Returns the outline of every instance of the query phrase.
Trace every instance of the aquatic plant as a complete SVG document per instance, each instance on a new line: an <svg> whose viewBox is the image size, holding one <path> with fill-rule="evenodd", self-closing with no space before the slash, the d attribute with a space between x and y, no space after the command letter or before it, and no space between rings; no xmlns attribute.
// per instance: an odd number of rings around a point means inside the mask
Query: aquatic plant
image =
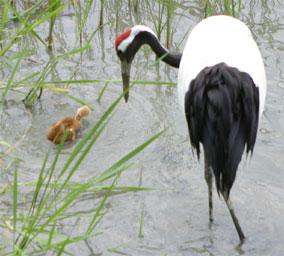
<svg viewBox="0 0 284 256"><path fill-rule="evenodd" d="M32 74L29 74L20 81L15 80L17 72L19 71L20 63L26 58L36 52L35 49L22 49L17 52L9 51L14 47L16 47L21 40L26 37L31 36L40 43L48 47L44 40L39 35L35 30L38 26L52 18L62 10L63 6L58 4L58 1L50 1L50 5L46 6L44 5L43 1L39 1L28 9L20 11L8 1L4 1L4 5L5 15L2 16L0 30L0 35L4 34L7 40L1 40L0 58L2 59L1 63L3 68L6 66L12 67L12 70L7 81L2 81L6 86L2 92L1 105L2 106L10 90L14 90L17 86L19 82L28 81L37 77L38 77L38 83L26 96L25 102L29 104L35 100L33 99L40 97L42 88L40 88L42 80L47 76L50 66L48 63L42 72L36 72ZM7 26L9 22L14 22L13 19L18 21L16 25L13 29L8 29ZM9 16L12 12L13 16Z"/></svg>
<svg viewBox="0 0 284 256"><path fill-rule="evenodd" d="M18 178L18 164L14 170L14 176L12 188L13 201L12 208L12 217L2 217L1 219L4 224L2 227L10 231L13 235L13 247L7 250L12 249L13 255L21 255L25 254L32 255L53 251L60 255L68 252L67 246L74 243L85 240L94 236L94 229L105 214L106 213L105 204L113 191L119 191L128 192L145 190L145 188L133 187L117 187L116 185L121 174L132 166L130 162L135 156L158 138L164 131L157 134L121 158L108 168L93 178L84 182L74 182L72 178L89 152L103 132L109 123L113 112L122 97L121 95L109 107L93 127L82 139L75 147L63 166L64 167L58 167L64 143L64 138L58 147L55 156L51 159L51 151L49 150L44 159L37 179L29 184L31 197L24 208L20 207L20 201L25 185L19 183ZM77 233L66 235L60 227L60 223L70 220L79 219L79 217L86 217L90 219L85 230L82 234ZM75 212L71 211L72 205L78 202L79 198L90 193L101 199L97 200L97 207L85 212L79 211Z"/></svg>
<svg viewBox="0 0 284 256"><path fill-rule="evenodd" d="M205 0L204 9L205 17L211 16L217 14L222 14L229 15L234 17L238 17L240 13L241 10L242 0L224 0L220 1L214 0Z"/></svg>
<svg viewBox="0 0 284 256"><path fill-rule="evenodd" d="M85 1L71 1L75 14L76 17L77 29L79 36L79 41L81 47L83 43L83 35L88 18L93 6L93 0L89 0ZM104 5L104 1L102 0L101 3L101 7L102 9ZM103 21L101 19L100 26L102 26L103 25ZM103 12L103 9L100 11Z"/></svg>
<svg viewBox="0 0 284 256"><path fill-rule="evenodd" d="M49 26L49 31L47 39L48 44L47 46L50 51L52 49L53 41L53 31L56 18L56 15L54 15L50 17ZM59 0L49 0L48 3L51 7L51 11L53 11L60 7L61 5L61 1Z"/></svg>
<svg viewBox="0 0 284 256"><path fill-rule="evenodd" d="M63 141L55 151L50 147L42 161L42 165L38 172L36 179L24 184L20 179L21 167L20 157L13 154L17 147L1 140L0 145L6 148L5 152L0 152L0 164L1 170L11 174L12 181L7 183L0 192L1 196L11 194L11 205L0 218L0 229L5 231L0 243L0 254L27 255L38 255L53 251L57 255L68 254L68 246L87 240L96 234L96 226L107 212L105 204L115 191L126 193L130 192L147 190L140 187L119 187L117 183L122 173L131 168L133 159L143 150L160 136L161 132L144 142L105 170L98 170L97 174L90 180L82 182L75 181L74 176L78 171L85 158L108 125L113 113L117 106L122 96L115 100L89 132L75 146L67 160L63 163L64 147ZM70 94L67 85L95 84L102 87L96 101L101 102L110 84L121 83L121 80L111 79L76 79L54 80L52 75L58 64L75 57L80 56L89 50L93 40L100 28L96 27L87 33L85 28L94 5L94 1L72 1L71 3L75 16L76 31L78 32L78 45L59 53L56 48L57 25L69 3L58 0L27 2L23 3L5 0L0 2L0 69L4 74L0 82L1 98L0 111L6 110L5 102L11 92L22 95L24 104L28 107L32 107L42 96L43 89L62 94L66 97L81 104L89 104L84 100ZM48 49L49 59L35 70L24 74L21 69L26 60L37 53L40 48ZM89 220L81 233L66 233L60 225L70 221L75 225L80 222L81 217ZM79 203L79 199L90 194L95 197L95 207L84 211L74 210L73 205ZM134 80L132 85L149 86L174 86L174 83L160 81ZM105 25L103 17L107 1L101 0L100 27ZM139 236L143 236L143 215L141 215ZM26 47L21 47L23 40L29 42ZM136 9L140 1L136 0L134 9ZM42 31L43 27L47 27L46 31Z"/></svg>
<svg viewBox="0 0 284 256"><path fill-rule="evenodd" d="M99 104L104 102L104 98L108 92L121 83L121 79L109 78L104 79L93 77L86 79L71 75L63 79L53 75L57 68L71 59L79 63L74 70L83 63L85 55L89 52L98 58L97 52L91 52L95 40L101 28L109 24L113 25L119 30L133 22L141 21L135 16L138 12L147 17L166 47L171 47L174 28L174 17L177 10L181 5L183 13L189 13L189 8L183 2L174 0L142 1L136 0L132 1L126 0L121 1L105 0L95 1L91 0L83 1L42 0L36 1L16 1L2 0L0 4L0 71L5 70L0 82L1 98L1 112L6 107L5 103L10 93L17 93L24 98L24 102L27 107L33 107L41 97L47 97L42 90L48 90L68 98L81 104L90 104L83 98L79 98L70 93L69 86L77 86L90 84L99 88L94 98ZM18 147L1 140L0 145L8 149L0 156L5 165L8 159L9 163L5 168L5 172L11 172L11 180L0 192L11 194L11 203L8 214L0 217L0 228L5 231L6 241L11 238L12 244L0 244L0 254L10 253L16 255L34 255L45 254L49 251L59 255L70 253L67 247L92 238L97 234L96 226L107 212L106 203L115 192L130 192L147 190L140 187L119 187L118 182L122 173L133 167L132 162L138 154L159 137L159 133L104 170L98 170L92 179L80 183L74 179L87 155L108 126L114 111L117 107L121 97L119 97L108 109L91 129L89 133L78 142L64 163L64 144L60 144L54 154L54 148L50 148L42 161L42 165L35 179L27 183L21 181L21 161L10 152ZM59 32L64 16L69 16L72 21L72 29L76 33L74 45L69 45L61 48ZM35 56L42 50L48 55L43 62L30 72L24 73L21 69L26 60ZM175 87L175 83L161 80L151 81L145 79L132 81L133 86ZM83 198L91 194L94 198L95 206L85 211L73 208ZM214 1L208 1L209 10L212 14L220 10L224 12L232 11L228 1L214 5ZM81 233L65 232L62 226L70 221L74 227L80 224L81 217L87 219ZM138 237L142 238L144 234L145 208L141 204L141 213L139 217L139 224ZM135 12L121 22L121 8L127 6ZM88 25L93 24L92 13L97 10L98 15L94 27ZM154 66L159 60L150 63ZM109 8L115 4L116 8ZM234 5L235 11L238 5Z"/></svg>

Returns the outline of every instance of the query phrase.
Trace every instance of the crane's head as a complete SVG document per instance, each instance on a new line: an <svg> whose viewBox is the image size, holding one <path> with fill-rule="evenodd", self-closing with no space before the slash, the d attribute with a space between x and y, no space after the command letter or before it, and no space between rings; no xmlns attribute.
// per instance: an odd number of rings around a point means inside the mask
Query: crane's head
<svg viewBox="0 0 284 256"><path fill-rule="evenodd" d="M153 31L149 28L145 26L141 25L136 25L118 36L115 41L115 46L116 52L121 62L121 67L123 86L124 98L127 103L129 95L128 89L129 91L130 72L132 60L133 60L136 53L139 49L147 40L147 34L151 33L151 34L155 35Z"/></svg>

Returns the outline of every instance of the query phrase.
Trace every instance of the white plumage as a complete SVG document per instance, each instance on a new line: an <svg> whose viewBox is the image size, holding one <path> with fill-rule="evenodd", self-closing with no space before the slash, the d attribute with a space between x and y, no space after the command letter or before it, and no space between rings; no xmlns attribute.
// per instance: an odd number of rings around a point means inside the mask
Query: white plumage
<svg viewBox="0 0 284 256"><path fill-rule="evenodd" d="M184 96L188 89L190 83L203 68L211 66L223 62L230 66L238 69L249 74L257 87L259 87L260 104L259 109L259 118L263 112L266 92L266 79L264 66L260 52L255 42L249 29L244 23L237 19L229 16L220 15L210 17L203 20L194 27L189 36L183 52L178 75L178 91L180 106L184 111Z"/></svg>
<svg viewBox="0 0 284 256"><path fill-rule="evenodd" d="M127 48L132 42L133 40L139 33L144 32L148 32L154 36L156 37L156 36L152 29L143 25L137 25L131 28L131 32L129 36L119 44L118 49L119 50L123 52L125 52Z"/></svg>

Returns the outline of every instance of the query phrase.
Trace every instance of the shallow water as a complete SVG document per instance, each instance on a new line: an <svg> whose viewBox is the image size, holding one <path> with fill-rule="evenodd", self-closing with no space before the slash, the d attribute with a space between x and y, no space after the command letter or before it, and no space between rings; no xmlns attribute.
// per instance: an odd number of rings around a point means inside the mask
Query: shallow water
<svg viewBox="0 0 284 256"><path fill-rule="evenodd" d="M210 227L208 222L207 189L203 176L203 163L197 161L192 154L184 118L180 112L177 100L177 91L175 87L157 86L136 86L130 92L130 100L128 104L121 102L105 132L82 165L76 175L76 181L85 181L94 176L164 127L168 128L165 134L136 158L137 162L136 166L122 175L119 185L152 187L157 190L145 192L118 194L109 199L108 212L97 228L97 233L102 233L84 243L71 247L74 255L206 255L214 256L241 255L268 255L279 256L284 255L284 115L284 79L282 71L284 67L284 4L280 1L247 1L240 18L249 25L261 50L265 62L268 84L265 112L261 122L253 157L241 164L231 195L239 219L247 238L243 245L239 245L238 237L223 201L214 192L214 223ZM18 94L10 94L2 118L0 133L0 138L12 144L17 143L16 156L21 159L20 166L20 182L30 181L36 178L44 157L50 145L45 139L47 127L65 115L71 115L79 105L66 97L45 91L42 100L31 110L24 107ZM120 64L116 56L113 45L117 33L137 23L142 23L154 28L152 20L143 3L137 14L129 14L126 3L119 6L117 1L106 1L105 22L109 22L101 33L93 39L92 47L83 57L83 62L79 64L80 58L74 57L60 63L51 75L51 80L78 79L120 79ZM89 102L94 110L84 125L80 136L84 135L122 90L120 84L110 83L100 103L96 101L103 84L70 85L71 95L77 96ZM146 80L177 81L177 70L169 68L164 64L154 65L155 57L148 47L144 47L137 55L132 66L132 78ZM173 30L173 48L183 48L185 33L204 16L200 5L189 3L176 8L172 24ZM55 50L57 54L77 45L71 7L64 15L58 18L55 30ZM35 44L39 51L21 66L21 73L25 74L43 67L49 57L46 50ZM81 199L73 208L78 209L88 209L95 206L95 200L92 196ZM95 3L93 14L88 21L87 32L93 31L94 24L98 24L99 8ZM6 172L1 174L1 183L5 184L12 179L12 173ZM141 215L144 215L143 238L138 235ZM117 32L113 7L120 10ZM65 223L66 233L73 232L73 223ZM63 150L66 155L72 151L72 144ZM76 230L84 229L83 218ZM3 197L0 204L3 205L8 198ZM27 42L19 47L25 47L32 42Z"/></svg>

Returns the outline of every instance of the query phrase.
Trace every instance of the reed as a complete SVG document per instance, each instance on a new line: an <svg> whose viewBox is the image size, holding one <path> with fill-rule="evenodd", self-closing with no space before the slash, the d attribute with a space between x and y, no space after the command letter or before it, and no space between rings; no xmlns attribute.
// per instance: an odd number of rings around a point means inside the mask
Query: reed
<svg viewBox="0 0 284 256"><path fill-rule="evenodd" d="M126 155L96 176L86 182L80 183L76 183L72 179L89 152L108 125L113 113L121 99L123 94L112 103L99 120L75 147L62 168L58 167L64 146L64 139L57 148L55 156L51 160L51 149L47 152L36 180L29 185L33 187L31 192L32 198L23 209L19 207L22 196L23 186L19 185L18 176L18 164L15 168L12 188L13 194L13 217L5 221L5 228L13 234L14 239L12 251L13 255L36 255L49 252L55 252L58 256L62 253L68 253L68 246L90 238L94 236L95 228L105 214L105 205L114 191L122 191L125 193L135 191L142 191L146 188L136 187L118 187L117 184L121 173L132 167L133 158L153 142L159 138L163 132L158 133ZM79 218L79 216L88 218L89 222L86 226L85 230L82 234L66 235L59 227L62 222ZM71 208L80 198L89 193L94 193L94 195L102 195L101 199L98 200L96 208L85 212L72 212Z"/></svg>
<svg viewBox="0 0 284 256"><path fill-rule="evenodd" d="M4 31L8 22L8 16L9 4L7 0L5 1L1 1L0 4L0 49L4 48L3 47Z"/></svg>
<svg viewBox="0 0 284 256"><path fill-rule="evenodd" d="M105 0L100 0L100 12L99 25L100 27L103 26L104 20L104 8Z"/></svg>
<svg viewBox="0 0 284 256"><path fill-rule="evenodd" d="M240 15L242 4L242 0L224 0L220 1L214 0L205 0L204 9L205 17L206 17L218 14L223 14L235 17L237 17Z"/></svg>
<svg viewBox="0 0 284 256"><path fill-rule="evenodd" d="M24 37L31 34L38 40L42 43L45 41L35 32L35 28L39 27L43 23L48 21L52 17L59 13L63 9L62 5L55 9L53 3L46 8L44 8L40 5L45 1L41 0L31 7L29 9L19 12L10 5L8 5L8 9L12 11L16 16L20 23L9 35L8 40L5 40L5 43L3 47L0 51L0 57L2 57L14 46ZM4 20L2 16L2 23L6 21Z"/></svg>
<svg viewBox="0 0 284 256"><path fill-rule="evenodd" d="M3 2L4 5L3 12L0 23L0 37L5 33L6 40L2 40L1 43L0 54L2 68L4 68L5 63L12 67L12 71L7 79L2 80L2 83L6 84L5 88L2 91L1 104L1 109L9 92L15 89L19 81L16 81L17 73L19 73L20 64L25 59L34 53L35 53L35 49L27 50L29 49L22 49L15 53L10 51L12 48L17 47L23 38L30 36L34 37L35 40L46 47L51 47L52 33L56 15L62 11L63 7L59 0L53 1L49 0L47 7L44 5L44 1L39 1L25 10L17 9L15 5L12 5L10 1ZM25 102L28 106L41 96L41 89L39 89L41 83L48 73L50 69L51 63L48 63L42 72L30 74L21 81L28 81L37 78L38 84L37 88L32 88L25 98ZM35 30L37 28L44 23L50 21L49 40L47 45ZM18 23L10 30L5 29L7 23L14 22L16 16ZM9 16L12 12L14 16Z"/></svg>
<svg viewBox="0 0 284 256"><path fill-rule="evenodd" d="M166 5L164 1L160 0L157 1L158 9L157 13L153 7L153 2L147 0L146 3L146 7L148 11L152 21L155 28L155 31L160 42L161 38L162 32L165 26L164 22L163 21L163 17L165 13L166 9Z"/></svg>
<svg viewBox="0 0 284 256"><path fill-rule="evenodd" d="M171 47L172 37L172 31L171 26L172 28L172 22L171 22L174 11L174 1L172 0L167 0L167 11L166 28L166 47L169 48Z"/></svg>
<svg viewBox="0 0 284 256"><path fill-rule="evenodd" d="M49 26L49 31L47 39L48 44L47 46L49 50L52 50L53 44L53 31L56 18L57 15L52 15L54 16L50 17ZM54 11L62 5L60 0L49 0L48 2L49 6L51 6L50 10L53 11Z"/></svg>
<svg viewBox="0 0 284 256"><path fill-rule="evenodd" d="M159 40L161 40L161 36L164 30L165 30L166 35L165 36L165 46L170 49L172 42L172 19L177 4L178 3L173 0L159 0L155 2L149 1L148 0L144 3L146 3L146 9L150 16L152 21L155 28L155 31Z"/></svg>
<svg viewBox="0 0 284 256"><path fill-rule="evenodd" d="M133 4L135 13L139 12L138 11L139 5L139 0L134 0L134 6Z"/></svg>
<svg viewBox="0 0 284 256"><path fill-rule="evenodd" d="M93 0L88 0L84 1L71 1L75 14L77 27L77 31L79 36L79 45L82 46L83 44L83 35L85 31L86 23L87 25L88 18L93 6ZM104 1L102 0L101 1L104 3Z"/></svg>
<svg viewBox="0 0 284 256"><path fill-rule="evenodd" d="M132 168L134 158L162 135L163 131L155 135L112 164L106 169L101 171L90 180L83 182L76 182L74 177L78 172L82 164L107 127L123 95L120 95L108 108L85 136L78 142L65 162L63 161L65 147L63 142L55 149L49 148L42 160L42 164L35 179L27 183L21 183L21 166L18 158L12 155L11 151L16 150L16 146L1 140L0 145L8 148L5 153L0 152L0 157L9 162L4 171L11 170L12 182L0 189L0 195L10 193L11 197L11 203L9 207L9 213L0 217L0 227L8 236L7 240L12 243L4 244L0 240L0 254L21 255L72 254L68 250L69 246L94 237L97 226L107 212L106 203L116 191L125 193L149 190L142 187L119 187L118 182L122 173ZM75 46L58 52L54 44L54 31L58 29L62 14L66 15L67 6L69 2L56 0L25 1L21 2L2 0L0 4L0 73L3 69L8 70L0 81L1 98L0 111L4 109L4 104L10 93L18 93L23 97L26 107L32 107L42 96L43 90L49 90L82 104L91 105L84 100L69 94L69 89L59 87L59 85L68 85L79 86L85 84L91 84L102 87L97 97L97 102L101 102L109 87L121 83L121 79L75 79L68 77L63 80L51 77L58 64L64 63L67 59L76 58L89 51L99 28L88 31L86 26L90 20L90 14L100 2L99 27L105 26L108 12L107 1L103 0L97 1L90 0L84 1L72 0L70 9L74 15L77 36ZM166 45L170 47L172 34L171 26L176 2L172 0L166 1L159 0L156 4L150 1L146 2L147 12L151 14L159 39L164 31L166 35ZM52 50L45 63L37 69L25 74L21 70L21 66L27 59L38 51L39 47ZM65 233L61 227L66 221L78 222L81 217L87 218L88 222L81 233ZM96 204L92 209L82 210L75 210L71 207L80 201L80 199L91 193L95 196ZM161 86L174 87L175 83L163 81L133 80L132 84L136 86ZM145 213L144 206L141 206L141 215L139 219L139 238L143 237L144 217ZM35 47L20 48L22 40L30 37L35 43ZM143 6L143 1L136 0L129 2L137 14L139 7ZM158 13L154 12L153 6L158 7ZM117 8L114 15L119 16Z"/></svg>
<svg viewBox="0 0 284 256"><path fill-rule="evenodd" d="M43 85L46 80L51 72L53 71L59 62L67 58L70 58L75 55L79 54L83 52L87 49L90 48L90 44L88 42L85 46L78 48L72 50L66 53L58 55L59 56L53 57L52 57L42 70L37 74L36 75L37 78L35 83L33 84L32 85L32 90L31 88L23 101L27 107L31 107L35 102L41 98L44 86Z"/></svg>

